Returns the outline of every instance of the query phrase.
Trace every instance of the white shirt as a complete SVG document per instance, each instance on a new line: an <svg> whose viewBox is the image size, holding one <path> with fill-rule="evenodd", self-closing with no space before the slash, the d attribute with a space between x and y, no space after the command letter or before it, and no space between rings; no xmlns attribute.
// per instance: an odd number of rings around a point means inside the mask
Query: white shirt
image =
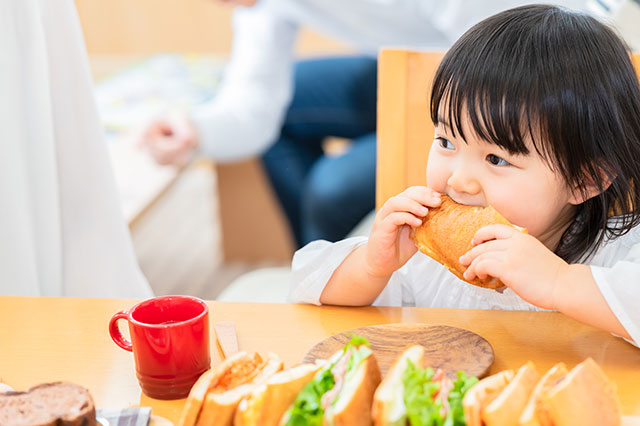
<svg viewBox="0 0 640 426"><path fill-rule="evenodd" d="M292 73L294 58L294 45L299 27L305 26L349 44L359 51L374 56L381 47L402 47L431 50L445 50L470 27L477 22L502 10L533 2L518 0L497 0L487 1L465 0L261 0L251 8L238 7L233 16L234 37L231 58L218 94L214 100L196 110L191 117L197 127L202 153L220 162L238 160L260 154L268 149L278 136L293 90ZM576 9L583 9L585 0L562 0L556 3Z"/></svg>
<svg viewBox="0 0 640 426"><path fill-rule="evenodd" d="M73 2L69 0L0 0L0 137L2 150L0 172L0 295L41 296L110 297L146 298L152 295L151 289L138 268L128 232L123 219L106 148L92 93L92 84L82 34Z"/></svg>
<svg viewBox="0 0 640 426"><path fill-rule="evenodd" d="M433 259L418 251L402 268L393 273L386 287L376 299L373 305L392 306L410 306L444 308L523 310L542 310L525 301L510 289L506 289L503 293L471 285L462 281ZM640 343L640 297L640 227L636 227L623 236L602 245L588 262L598 287L614 313L636 344ZM355 237L335 243L324 241L312 242L295 253L292 265L292 280L289 296L289 302L319 304L320 295L335 270L354 249L367 242L367 237Z"/></svg>

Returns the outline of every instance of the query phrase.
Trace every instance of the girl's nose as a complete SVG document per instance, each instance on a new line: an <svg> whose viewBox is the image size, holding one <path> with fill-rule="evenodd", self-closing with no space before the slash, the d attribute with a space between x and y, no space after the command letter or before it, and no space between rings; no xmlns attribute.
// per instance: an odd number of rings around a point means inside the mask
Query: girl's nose
<svg viewBox="0 0 640 426"><path fill-rule="evenodd" d="M447 184L451 189L457 193L465 193L474 195L480 192L481 188L479 183L477 179L475 179L470 170L461 167L453 171L447 182Z"/></svg>

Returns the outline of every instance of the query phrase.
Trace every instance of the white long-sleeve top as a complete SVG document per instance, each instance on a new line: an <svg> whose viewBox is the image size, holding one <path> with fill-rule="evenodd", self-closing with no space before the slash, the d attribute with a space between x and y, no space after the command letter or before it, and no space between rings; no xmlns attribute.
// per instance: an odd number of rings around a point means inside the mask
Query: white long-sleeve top
<svg viewBox="0 0 640 426"><path fill-rule="evenodd" d="M444 308L522 310L542 310L525 301L510 289L506 289L503 293L470 285L456 277L443 266L421 252L417 252L403 267L393 273L387 285L374 302L374 305L389 306L410 306ZM602 245L588 261L594 278L603 296L618 319L632 338L636 346L640 346L640 254L640 225L623 236ZM319 298L331 275L351 252L368 241L366 237L355 237L335 243L314 241L296 252L293 259L291 285L288 300L295 303L320 304Z"/></svg>
<svg viewBox="0 0 640 426"><path fill-rule="evenodd" d="M261 0L251 8L238 7L233 16L234 37L230 62L227 68L218 94L214 100L194 111L191 117L196 126L203 153L219 162L238 160L260 154L276 139L292 96L292 72L294 57L293 50L299 27L305 26L349 44L360 52L374 56L381 47L403 47L419 49L444 50L475 23L501 10L533 2L518 0L494 0L490 1L462 0L437 1L433 0ZM561 0L556 3L578 10L584 9L585 0Z"/></svg>
<svg viewBox="0 0 640 426"><path fill-rule="evenodd" d="M82 33L72 0L0 0L0 144L2 148L0 177L0 295L146 298L153 294L138 266L128 232L123 219L95 102Z"/></svg>

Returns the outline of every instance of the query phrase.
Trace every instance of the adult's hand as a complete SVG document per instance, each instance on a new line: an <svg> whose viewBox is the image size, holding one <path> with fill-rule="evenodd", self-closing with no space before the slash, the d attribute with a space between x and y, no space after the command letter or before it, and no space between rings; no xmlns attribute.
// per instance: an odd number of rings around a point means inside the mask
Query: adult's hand
<svg viewBox="0 0 640 426"><path fill-rule="evenodd" d="M157 119L146 126L138 142L138 145L147 149L158 164L165 165L172 165L180 167L187 164L198 147L198 140L196 131L194 125L185 117L173 117L170 119Z"/></svg>

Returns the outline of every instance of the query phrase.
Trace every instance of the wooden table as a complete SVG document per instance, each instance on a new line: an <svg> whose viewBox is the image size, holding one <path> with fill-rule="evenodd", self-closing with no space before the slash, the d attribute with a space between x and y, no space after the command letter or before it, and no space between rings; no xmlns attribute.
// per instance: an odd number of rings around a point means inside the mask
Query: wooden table
<svg viewBox="0 0 640 426"><path fill-rule="evenodd" d="M623 411L627 415L640 415L640 349L607 333L581 324L558 313L549 313L382 307L350 308L278 304L258 304L209 302L211 321L235 321L241 349L278 353L288 367L300 362L307 351L317 342L335 333L367 325L401 322L419 322L456 326L476 332L487 339L494 348L495 358L491 373L508 368L518 368L528 360L533 360L541 371L562 360L570 367L588 357L594 358L617 385ZM185 400L157 401L142 395L135 377L133 355L117 347L111 340L107 328L110 317L116 312L133 306L134 300L0 297L0 380L21 391L39 383L58 380L68 380L89 388L98 408L114 408L139 405L151 406L155 414L176 422ZM213 363L219 363L219 355L213 335L211 340Z"/></svg>

